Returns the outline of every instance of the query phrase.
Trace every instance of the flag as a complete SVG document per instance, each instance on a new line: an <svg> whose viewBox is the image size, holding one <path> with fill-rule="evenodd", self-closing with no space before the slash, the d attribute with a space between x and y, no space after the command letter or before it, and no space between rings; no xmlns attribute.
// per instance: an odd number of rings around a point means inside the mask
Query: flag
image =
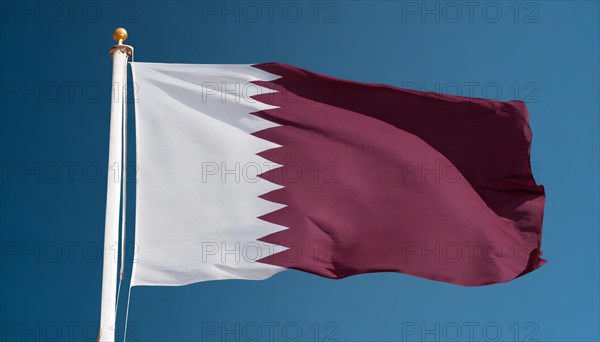
<svg viewBox="0 0 600 342"><path fill-rule="evenodd" d="M544 187L535 183L530 162L531 133L526 105L520 101L504 102L408 90L385 85L359 83L333 78L284 64L222 65L136 63L132 63L135 88L137 169L135 252L132 285L182 285L217 279L264 279L290 268L334 279L371 272L396 272L466 286L474 286L506 282L537 269L546 262L540 257L544 201Z"/></svg>

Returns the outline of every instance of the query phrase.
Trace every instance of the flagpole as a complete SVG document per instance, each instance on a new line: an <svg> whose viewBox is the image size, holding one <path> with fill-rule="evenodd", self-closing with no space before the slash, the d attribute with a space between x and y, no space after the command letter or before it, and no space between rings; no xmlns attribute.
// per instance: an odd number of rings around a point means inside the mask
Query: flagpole
<svg viewBox="0 0 600 342"><path fill-rule="evenodd" d="M98 341L111 342L115 340L118 259L119 225L119 219L121 200L121 182L123 178L122 172L123 168L122 162L123 152L123 111L127 77L127 60L133 53L133 47L122 44L128 37L126 29L118 28L114 32L113 37L117 44L110 49L109 53L113 59L111 109L110 125L109 160L108 167L107 198L105 224L101 309L101 315Z"/></svg>

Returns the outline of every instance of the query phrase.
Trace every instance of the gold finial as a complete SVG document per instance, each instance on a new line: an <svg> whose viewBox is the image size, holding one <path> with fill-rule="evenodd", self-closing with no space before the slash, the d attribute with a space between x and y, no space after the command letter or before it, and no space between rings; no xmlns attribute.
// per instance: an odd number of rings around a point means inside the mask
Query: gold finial
<svg viewBox="0 0 600 342"><path fill-rule="evenodd" d="M133 57L133 47L128 45L124 45L123 42L128 38L128 34L126 30L123 28L118 28L114 31L113 36L113 40L117 41L117 45L112 47L109 51L109 54L112 58L114 51L120 51L124 53L129 57Z"/></svg>
<svg viewBox="0 0 600 342"><path fill-rule="evenodd" d="M118 28L114 31L113 35L113 39L118 42L118 45L120 45L128 38L128 34L126 30L123 28Z"/></svg>

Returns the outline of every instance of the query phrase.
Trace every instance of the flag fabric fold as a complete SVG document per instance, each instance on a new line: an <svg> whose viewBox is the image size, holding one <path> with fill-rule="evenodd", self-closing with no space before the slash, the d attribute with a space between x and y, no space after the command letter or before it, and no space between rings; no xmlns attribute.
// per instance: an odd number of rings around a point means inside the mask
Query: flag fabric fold
<svg viewBox="0 0 600 342"><path fill-rule="evenodd" d="M231 65L164 64L132 62L136 94L136 120L138 180L136 198L136 250L132 285L183 285L201 281L224 279L263 279L288 268L336 279L371 272L397 272L469 287L510 281L542 266L541 245L544 189L534 181L530 165L531 132L525 103L518 101L503 102L407 90L394 87L341 80L283 64Z"/></svg>

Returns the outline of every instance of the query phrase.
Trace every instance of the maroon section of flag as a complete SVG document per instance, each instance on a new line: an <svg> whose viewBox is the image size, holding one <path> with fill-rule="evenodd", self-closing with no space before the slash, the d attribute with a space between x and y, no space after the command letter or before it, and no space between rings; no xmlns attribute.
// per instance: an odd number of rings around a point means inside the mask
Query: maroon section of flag
<svg viewBox="0 0 600 342"><path fill-rule="evenodd" d="M331 278L341 278L362 273L391 271L468 286L484 285L509 281L536 269L546 262L540 258L543 210L545 198L543 187L535 183L530 166L530 146L532 137L525 103L518 101L502 102L407 90L388 86L353 82L328 77L284 64L268 63L254 67L282 77L270 82L253 82L278 92L254 96L257 101L280 107L252 114L282 125L253 134L282 146L258 154L283 166L265 173L260 176L283 187L260 197L287 206L260 218L289 228L262 238L264 242L286 246L288 250L264 258L260 262L304 271Z"/></svg>

